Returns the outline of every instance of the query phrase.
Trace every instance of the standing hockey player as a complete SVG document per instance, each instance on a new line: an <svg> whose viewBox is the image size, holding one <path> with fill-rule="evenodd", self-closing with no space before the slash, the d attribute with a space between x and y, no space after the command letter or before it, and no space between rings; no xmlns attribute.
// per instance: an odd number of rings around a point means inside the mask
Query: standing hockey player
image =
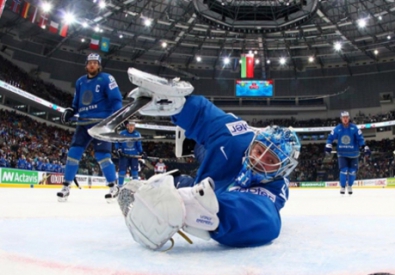
<svg viewBox="0 0 395 275"><path fill-rule="evenodd" d="M124 181L127 169L130 168L131 174L132 179L137 179L140 177L138 176L139 164L138 159L140 158L143 151L142 145L140 140L135 141L131 141L119 143L115 143L114 145L118 152L119 158L119 174L118 183L120 187L123 186ZM120 132L120 135L136 138L141 138L141 134L135 129L135 121L129 120L126 126L127 129Z"/></svg>
<svg viewBox="0 0 395 275"><path fill-rule="evenodd" d="M295 132L290 129L273 126L262 129L254 129L248 126L246 122L231 114L226 113L201 96L188 96L193 90L192 86L185 82L176 82L166 83L166 79L147 74L134 69L129 69L129 80L140 87L132 91L130 97L137 98L143 96L150 96L153 100L139 111L141 115L156 116L171 116L173 122L185 130L185 137L194 140L205 148L204 156L195 179L182 184L183 188L175 189L173 177L167 174L155 175L145 182L135 180L124 186L118 199L122 212L125 216L126 223L135 241L153 250L159 249L168 241L172 241L172 236L181 229L188 233L207 240L211 238L224 245L235 247L251 247L267 244L279 236L281 225L280 211L288 199L289 183L287 177L296 167L300 149L300 142Z"/></svg>
<svg viewBox="0 0 395 275"><path fill-rule="evenodd" d="M77 172L82 155L85 150L92 141L95 153L95 157L98 162L110 188L110 193L105 195L106 200L118 196L119 189L116 183L116 176L115 167L111 159L111 154L112 144L108 142L97 140L91 137L87 130L122 107L122 97L115 78L109 74L101 72L101 58L99 54L92 53L87 56L85 67L87 74L78 79L75 86L76 88L72 106L64 111L61 117L61 122L66 125L74 115L79 114L76 128L67 157L63 186L62 190L56 194L60 201L65 201L69 195L69 188Z"/></svg>
<svg viewBox="0 0 395 275"><path fill-rule="evenodd" d="M341 194L345 194L345 189L347 184L348 194L352 195L352 186L356 178L360 153L360 148L366 144L361 130L354 124L350 122L349 114L346 110L341 113L341 124L339 124L332 130L327 139L325 149L325 154L330 156L332 149L332 144L336 139L338 143L336 150L338 158L338 163L340 171L339 179L341 187L340 192ZM367 154L370 152L368 146L364 153Z"/></svg>

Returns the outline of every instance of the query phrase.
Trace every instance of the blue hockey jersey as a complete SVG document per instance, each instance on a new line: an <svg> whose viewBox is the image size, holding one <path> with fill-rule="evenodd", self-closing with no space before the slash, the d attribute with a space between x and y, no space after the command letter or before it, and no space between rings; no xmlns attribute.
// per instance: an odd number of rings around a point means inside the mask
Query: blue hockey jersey
<svg viewBox="0 0 395 275"><path fill-rule="evenodd" d="M79 119L100 118L105 118L122 107L122 96L114 77L106 73L101 72L93 78L89 78L85 75L79 78L76 82L75 94L72 107L79 115Z"/></svg>
<svg viewBox="0 0 395 275"><path fill-rule="evenodd" d="M122 153L126 155L140 155L143 151L142 145L140 140L136 141L131 141L120 143L115 143L115 145L114 145L116 149L122 149ZM141 135L138 131L134 130L131 134L128 130L124 130L120 132L120 135L139 138L141 137Z"/></svg>
<svg viewBox="0 0 395 275"><path fill-rule="evenodd" d="M226 113L201 96L189 96L181 112L172 117L173 122L177 125L186 130L185 134L188 138L193 139L199 144L203 145L206 151L205 156L199 168L195 182L196 184L207 177L211 177L215 183L215 191L219 204L220 209L218 215L220 222L219 227L215 232L211 232L211 237L220 243L236 247L250 247L265 244L278 237L281 226L279 211L284 205L288 198L288 179L279 179L265 184L253 182L251 188L243 188L235 185L235 180L242 168L242 164L245 153L253 139L254 133L247 123L234 115Z"/></svg>
<svg viewBox="0 0 395 275"><path fill-rule="evenodd" d="M336 139L338 144L336 149L338 157L346 157L355 158L359 157L360 153L360 147L365 145L365 141L361 130L353 123L349 123L348 127L344 127L343 124L340 124L335 127L328 136L326 144L332 144Z"/></svg>

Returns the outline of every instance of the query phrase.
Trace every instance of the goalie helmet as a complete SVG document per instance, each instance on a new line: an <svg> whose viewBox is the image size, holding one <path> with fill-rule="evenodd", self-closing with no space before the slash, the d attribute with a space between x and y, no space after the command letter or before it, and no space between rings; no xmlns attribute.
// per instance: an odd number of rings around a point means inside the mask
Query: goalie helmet
<svg viewBox="0 0 395 275"><path fill-rule="evenodd" d="M101 56L98 54L96 53L92 53L88 55L86 60L86 64L85 62L86 65L89 61L98 61L99 65L101 65Z"/></svg>
<svg viewBox="0 0 395 275"><path fill-rule="evenodd" d="M235 182L242 187L248 187L253 184L266 183L272 181L277 178L281 178L286 177L294 170L297 165L301 146L299 139L295 132L288 128L284 128L276 126L270 126L261 130L257 130L253 139L246 152L243 162L243 166Z"/></svg>

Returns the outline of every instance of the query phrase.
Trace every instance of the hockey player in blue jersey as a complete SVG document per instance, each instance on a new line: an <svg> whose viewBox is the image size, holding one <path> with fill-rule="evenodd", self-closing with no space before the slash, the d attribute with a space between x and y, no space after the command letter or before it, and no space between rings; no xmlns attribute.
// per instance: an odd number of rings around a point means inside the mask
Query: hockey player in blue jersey
<svg viewBox="0 0 395 275"><path fill-rule="evenodd" d="M300 149L300 142L295 132L290 129L273 126L262 129L255 129L248 126L246 122L232 114L226 113L201 96L192 96L193 87L188 82L176 83L169 83L170 90L145 86L142 77L166 85L166 80L129 68L129 79L139 87L130 93L131 97L147 96L152 98L152 102L141 109L139 114L153 116L171 116L173 122L185 130L185 136L196 141L203 148L204 156L195 179L183 183L181 188L175 189L173 178L169 173L153 176L147 181L133 181L125 185L121 191L118 200L128 228L135 241L153 250L161 249L169 240L174 244L172 236L181 229L190 234L206 240L213 239L222 244L233 247L253 247L269 243L279 236L281 228L280 211L288 199L289 183L287 177L296 167Z"/></svg>
<svg viewBox="0 0 395 275"><path fill-rule="evenodd" d="M361 130L354 124L350 122L349 114L346 110L341 113L341 124L338 124L329 134L326 142L325 151L325 155L330 155L332 150L332 144L336 139L338 144L336 149L338 158L338 164L340 171L339 179L341 187L340 192L341 194L345 194L346 184L347 188L348 194L352 195L352 187L355 180L358 167L360 152L361 147L365 146L364 138ZM366 154L370 153L369 147L364 149Z"/></svg>
<svg viewBox="0 0 395 275"><path fill-rule="evenodd" d="M134 141L119 143L115 143L115 148L118 152L119 156L119 163L118 184L120 187L123 186L124 181L127 170L130 166L132 179L138 179L138 168L139 164L138 159L140 158L143 151L142 145L140 140L136 140L138 141ZM141 134L135 129L135 122L132 120L128 120L126 127L127 129L120 132L120 135L137 138L141 138Z"/></svg>
<svg viewBox="0 0 395 275"><path fill-rule="evenodd" d="M95 157L101 168L102 172L106 179L110 188L110 192L104 197L107 199L117 197L119 190L116 183L116 174L115 167L111 159L112 143L94 139L88 134L87 130L122 107L122 97L115 78L109 74L101 72L101 58L99 54L93 53L88 55L85 66L87 74L81 77L76 81L74 97L72 107L65 110L61 117L61 122L67 124L74 115L78 114L77 126L68 152L65 170L64 181L62 190L56 194L60 201L65 201L69 195L69 187L76 175L82 155L85 150L92 141L94 147Z"/></svg>

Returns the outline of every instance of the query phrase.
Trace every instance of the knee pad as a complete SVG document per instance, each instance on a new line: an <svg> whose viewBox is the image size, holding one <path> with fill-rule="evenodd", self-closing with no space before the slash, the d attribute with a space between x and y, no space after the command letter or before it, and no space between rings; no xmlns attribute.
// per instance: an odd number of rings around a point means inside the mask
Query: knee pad
<svg viewBox="0 0 395 275"><path fill-rule="evenodd" d="M348 167L344 167L340 169L340 173L347 174L348 174L349 170L349 168Z"/></svg>
<svg viewBox="0 0 395 275"><path fill-rule="evenodd" d="M357 171L357 169L355 168L349 168L349 174L351 175L355 175Z"/></svg>
<svg viewBox="0 0 395 275"><path fill-rule="evenodd" d="M66 162L66 165L79 165L79 160L80 162L83 153L85 149L82 147L71 147L69 150Z"/></svg>
<svg viewBox="0 0 395 275"><path fill-rule="evenodd" d="M99 164L101 168L102 169L103 169L109 166L109 165L113 165L113 163L111 159L111 154L106 152L107 153L101 152L95 152L95 157Z"/></svg>

